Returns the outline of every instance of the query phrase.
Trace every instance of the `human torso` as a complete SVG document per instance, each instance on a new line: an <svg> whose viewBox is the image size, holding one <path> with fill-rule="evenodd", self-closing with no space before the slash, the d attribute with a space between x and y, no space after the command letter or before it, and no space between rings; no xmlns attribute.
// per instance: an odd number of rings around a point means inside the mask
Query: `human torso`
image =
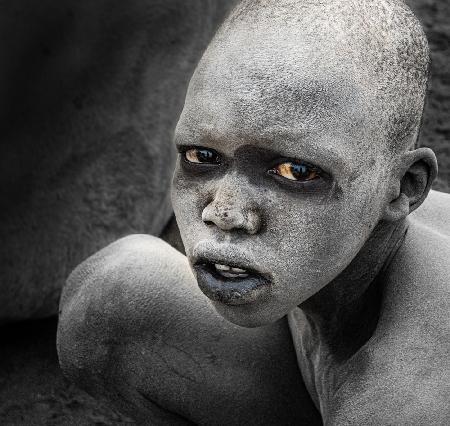
<svg viewBox="0 0 450 426"><path fill-rule="evenodd" d="M450 420L450 195L433 192L421 210L412 215L409 228L404 243L392 262L386 274L379 320L371 338L350 357L340 361L323 342L314 340L314 331L307 322L301 309L297 308L289 314L289 322L300 368L308 389L322 414L325 424L408 424L421 425L448 424Z"/></svg>

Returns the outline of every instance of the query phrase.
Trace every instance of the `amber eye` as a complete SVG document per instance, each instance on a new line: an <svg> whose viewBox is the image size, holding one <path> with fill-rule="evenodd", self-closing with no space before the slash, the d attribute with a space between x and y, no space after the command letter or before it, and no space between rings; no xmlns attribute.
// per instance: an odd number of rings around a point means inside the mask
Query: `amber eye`
<svg viewBox="0 0 450 426"><path fill-rule="evenodd" d="M203 148L190 148L184 152L184 156L186 161L190 163L199 164L219 164L219 157L217 153L211 150Z"/></svg>
<svg viewBox="0 0 450 426"><path fill-rule="evenodd" d="M286 161L288 162L281 163L269 171L269 173L277 175L289 180L294 181L302 182L311 181L320 177L319 170L307 164L300 162L296 162Z"/></svg>

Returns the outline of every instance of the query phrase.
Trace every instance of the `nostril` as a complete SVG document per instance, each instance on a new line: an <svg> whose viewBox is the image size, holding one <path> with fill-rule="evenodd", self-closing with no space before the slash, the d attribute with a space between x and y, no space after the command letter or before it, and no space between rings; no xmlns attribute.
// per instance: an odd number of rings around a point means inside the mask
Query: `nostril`
<svg viewBox="0 0 450 426"><path fill-rule="evenodd" d="M244 208L244 206L235 204L229 205L229 204L214 202L214 203L207 205L202 212L201 217L206 226L210 227L215 226L225 231L238 230L243 230L249 234L255 234L259 231L261 224L261 218L257 211L253 209Z"/></svg>
<svg viewBox="0 0 450 426"><path fill-rule="evenodd" d="M214 219L212 213L211 215L211 210L210 206L207 206L203 211L201 216L202 220L207 226L211 226L214 225Z"/></svg>

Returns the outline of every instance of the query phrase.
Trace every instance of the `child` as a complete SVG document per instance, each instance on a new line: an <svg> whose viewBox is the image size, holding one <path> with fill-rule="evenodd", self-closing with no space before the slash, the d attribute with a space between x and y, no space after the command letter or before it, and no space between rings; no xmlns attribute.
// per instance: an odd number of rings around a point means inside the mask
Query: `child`
<svg viewBox="0 0 450 426"><path fill-rule="evenodd" d="M142 420L167 423L192 421L201 424L313 424L319 421L316 408L325 424L442 424L449 421L450 363L449 317L450 247L448 212L441 220L423 219L419 213L407 216L423 204L438 170L432 150L417 147L428 74L428 44L419 23L403 2L395 0L261 1L244 0L227 19L203 57L193 77L174 139L180 153L174 176L172 201L188 259L153 237L135 236L120 240L87 260L71 275L63 298L59 338L60 363L68 375L92 393L105 396ZM450 206L449 196L436 194L430 209L443 212ZM200 295L195 282L209 300ZM235 325L227 324L215 312Z"/></svg>

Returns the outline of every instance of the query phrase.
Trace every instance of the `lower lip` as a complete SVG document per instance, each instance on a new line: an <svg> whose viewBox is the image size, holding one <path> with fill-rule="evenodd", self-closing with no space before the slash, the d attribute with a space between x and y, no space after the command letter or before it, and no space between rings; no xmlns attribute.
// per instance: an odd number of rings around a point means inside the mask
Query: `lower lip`
<svg viewBox="0 0 450 426"><path fill-rule="evenodd" d="M271 284L269 280L257 274L251 274L247 277L225 278L208 265L199 264L194 266L198 285L204 294L210 299L217 302L228 305L245 305L254 303L263 299L269 295Z"/></svg>

